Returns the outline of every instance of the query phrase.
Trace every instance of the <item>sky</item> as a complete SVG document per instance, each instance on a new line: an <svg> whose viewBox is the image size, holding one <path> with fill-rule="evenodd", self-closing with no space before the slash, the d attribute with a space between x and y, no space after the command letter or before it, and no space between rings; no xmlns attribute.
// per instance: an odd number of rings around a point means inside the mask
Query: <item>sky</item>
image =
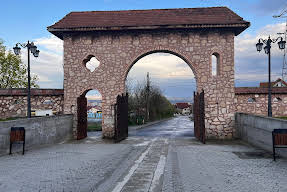
<svg viewBox="0 0 287 192"><path fill-rule="evenodd" d="M50 0L43 1L27 0L1 1L0 21L0 38L4 40L6 46L10 49L18 42L24 43L28 40L35 42L41 52L38 58L32 58L31 63L31 72L38 75L39 79L38 85L42 88L63 88L63 54L62 41L48 32L46 27L53 24L72 11L120 10L137 9L185 8L202 7L227 6L228 7L246 20L251 22L251 26L237 37L235 37L235 86L258 86L260 81L267 81L268 68L267 55L262 52L258 53L254 47L260 37L267 38L269 34L273 38L278 37L277 32L285 32L285 18L276 19L271 16L280 14L283 10L287 8L287 0L274 0L272 2L268 0L180 0L175 1L171 0L144 0L140 1L132 0ZM136 63L129 73L129 77L133 77L135 82L144 80L146 72L150 72L152 81L161 88L166 96L172 98L192 97L195 87L195 83L192 72L188 66L180 59L175 56L166 54L154 54L145 57ZM272 50L272 79L275 80L281 76L283 54L274 43ZM22 58L23 62L27 62L27 57L24 50L22 50ZM96 92L89 94L98 97Z"/></svg>

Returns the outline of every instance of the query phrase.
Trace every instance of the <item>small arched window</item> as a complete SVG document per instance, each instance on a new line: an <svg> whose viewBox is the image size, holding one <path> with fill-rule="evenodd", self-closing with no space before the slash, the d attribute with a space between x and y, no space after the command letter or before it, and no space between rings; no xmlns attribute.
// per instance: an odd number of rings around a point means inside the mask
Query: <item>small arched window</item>
<svg viewBox="0 0 287 192"><path fill-rule="evenodd" d="M278 103L276 102L281 102L283 100L279 97L277 97L273 99L273 102Z"/></svg>
<svg viewBox="0 0 287 192"><path fill-rule="evenodd" d="M91 55L90 55L85 59L84 58L83 63L86 68L90 71L92 72L98 67L100 63L96 58L95 56Z"/></svg>
<svg viewBox="0 0 287 192"><path fill-rule="evenodd" d="M220 75L219 74L219 69L220 61L220 57L218 53L213 53L211 57L212 63L212 76Z"/></svg>
<svg viewBox="0 0 287 192"><path fill-rule="evenodd" d="M44 99L43 104L50 105L53 103L51 100L45 100Z"/></svg>
<svg viewBox="0 0 287 192"><path fill-rule="evenodd" d="M252 103L256 102L256 99L254 98L248 98L248 102L247 100L248 103Z"/></svg>

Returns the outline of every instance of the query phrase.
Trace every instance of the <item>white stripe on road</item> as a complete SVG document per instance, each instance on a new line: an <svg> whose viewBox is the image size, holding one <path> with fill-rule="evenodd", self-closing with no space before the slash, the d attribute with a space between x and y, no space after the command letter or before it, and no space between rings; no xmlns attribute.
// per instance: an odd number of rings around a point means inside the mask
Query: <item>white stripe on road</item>
<svg viewBox="0 0 287 192"><path fill-rule="evenodd" d="M154 138L151 142L151 144L145 152L141 154L141 156L137 159L139 160L136 160L134 165L133 165L129 171L129 173L124 177L123 181L119 182L118 183L116 187L114 188L112 192L120 192L123 188L124 186L129 180L135 171L138 167L140 163L141 163L148 153L150 151L152 144L157 138Z"/></svg>
<svg viewBox="0 0 287 192"><path fill-rule="evenodd" d="M149 141L145 141L142 143L136 144L133 146L145 146L149 144L151 142Z"/></svg>
<svg viewBox="0 0 287 192"><path fill-rule="evenodd" d="M154 175L151 186L149 190L149 192L151 192L155 190L156 188L156 186L158 186L160 181L160 177L163 175L166 162L166 158L163 154L162 156L161 154L160 159L157 165Z"/></svg>
<svg viewBox="0 0 287 192"><path fill-rule="evenodd" d="M168 139L165 139L165 144L168 144Z"/></svg>

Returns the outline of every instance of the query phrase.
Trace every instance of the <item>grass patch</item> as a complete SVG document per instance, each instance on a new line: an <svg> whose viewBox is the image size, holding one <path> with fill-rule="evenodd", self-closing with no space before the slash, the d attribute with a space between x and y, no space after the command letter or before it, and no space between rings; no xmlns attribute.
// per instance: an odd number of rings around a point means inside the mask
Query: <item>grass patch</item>
<svg viewBox="0 0 287 192"><path fill-rule="evenodd" d="M287 120L287 116L284 116L280 117L274 117L280 119Z"/></svg>
<svg viewBox="0 0 287 192"><path fill-rule="evenodd" d="M98 131L102 131L102 123L101 122L98 122L94 123L88 123L87 131L89 132Z"/></svg>
<svg viewBox="0 0 287 192"><path fill-rule="evenodd" d="M7 121L19 119L15 117L9 117L11 118L1 119L0 120L1 121Z"/></svg>

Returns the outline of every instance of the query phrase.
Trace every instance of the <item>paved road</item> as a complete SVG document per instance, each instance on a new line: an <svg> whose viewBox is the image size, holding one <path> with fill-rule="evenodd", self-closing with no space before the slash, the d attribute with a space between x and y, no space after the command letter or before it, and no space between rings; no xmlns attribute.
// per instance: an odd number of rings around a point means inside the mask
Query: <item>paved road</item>
<svg viewBox="0 0 287 192"><path fill-rule="evenodd" d="M154 137L165 137L169 138L184 137L193 137L194 135L194 125L193 121L190 120L188 116L178 116L176 117L166 121L140 129L136 130L130 130L129 132L129 136L135 136Z"/></svg>
<svg viewBox="0 0 287 192"><path fill-rule="evenodd" d="M179 117L169 121L135 132L140 136L132 136L118 144L102 140L98 137L91 137L84 140L44 147L28 151L24 156L17 154L0 157L0 191L11 192L21 191L25 192L44 191L70 191L123 192L188 192L192 191L201 192L228 192L232 191L241 192L286 192L287 160L282 158L274 163L270 154L237 141L215 142L208 142L205 146L192 137L186 137L190 123L185 117ZM180 121L189 125L181 125ZM175 129L177 124L180 128Z"/></svg>

